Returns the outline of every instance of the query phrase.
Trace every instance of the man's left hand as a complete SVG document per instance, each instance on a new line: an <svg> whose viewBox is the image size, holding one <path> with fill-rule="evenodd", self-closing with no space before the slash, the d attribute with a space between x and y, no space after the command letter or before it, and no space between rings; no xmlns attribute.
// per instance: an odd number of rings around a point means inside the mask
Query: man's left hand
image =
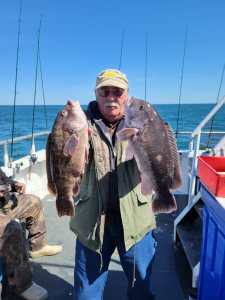
<svg viewBox="0 0 225 300"><path fill-rule="evenodd" d="M26 185L23 183L19 182L15 182L14 187L15 187L15 191L19 193L20 194L24 194L26 189Z"/></svg>

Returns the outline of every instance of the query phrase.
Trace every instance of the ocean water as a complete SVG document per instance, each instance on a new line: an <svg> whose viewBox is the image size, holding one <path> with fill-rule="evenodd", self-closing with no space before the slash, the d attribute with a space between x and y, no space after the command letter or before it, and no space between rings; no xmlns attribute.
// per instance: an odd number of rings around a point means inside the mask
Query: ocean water
<svg viewBox="0 0 225 300"><path fill-rule="evenodd" d="M182 104L180 107L180 116L178 126L178 131L192 131L207 114L212 108L214 104ZM33 106L21 106L17 105L15 111L15 126L14 137L31 134L32 130L32 124ZM46 106L46 115L44 106L36 106L35 113L34 132L50 130L58 111L63 107L61 106ZM7 139L11 139L12 133L12 120L13 106L0 106L0 141ZM177 123L178 105L174 105L153 105L164 120L168 122L175 132L176 131ZM20 157L30 152L29 151L31 146L31 141L26 141L17 143L13 147L13 160ZM213 122L213 131L225 131L225 106L216 115ZM188 149L189 136L178 134L177 139L178 149ZM36 149L38 150L45 147L46 137L40 137L35 140ZM206 135L202 137L201 144L202 148L208 144L208 136ZM210 145L214 144L219 140L219 136L212 135L210 141ZM0 145L0 165L2 165L3 149ZM209 130L211 126L211 122L208 123L204 130ZM11 153L11 145L8 146L9 153Z"/></svg>

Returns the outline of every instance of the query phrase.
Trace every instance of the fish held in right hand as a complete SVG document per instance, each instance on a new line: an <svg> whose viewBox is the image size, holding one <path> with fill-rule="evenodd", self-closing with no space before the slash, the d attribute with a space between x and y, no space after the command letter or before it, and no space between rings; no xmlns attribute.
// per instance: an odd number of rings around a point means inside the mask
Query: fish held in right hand
<svg viewBox="0 0 225 300"><path fill-rule="evenodd" d="M51 132L48 138L46 150L46 162L48 185L50 191L57 196L56 203L57 212L59 216L65 216L63 215L74 216L74 209L73 197L79 193L79 188L82 176L83 175L88 156L88 125L86 116L81 107L78 101L73 101L69 100L61 112L59 112L57 116Z"/></svg>

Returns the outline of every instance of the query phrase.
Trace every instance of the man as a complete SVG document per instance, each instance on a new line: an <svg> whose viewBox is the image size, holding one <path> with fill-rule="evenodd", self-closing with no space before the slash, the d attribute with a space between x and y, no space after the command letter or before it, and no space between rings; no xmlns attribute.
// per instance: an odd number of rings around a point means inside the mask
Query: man
<svg viewBox="0 0 225 300"><path fill-rule="evenodd" d="M48 245L46 237L46 228L41 200L37 197L29 194L25 194L25 185L14 180L6 176L4 172L0 169L0 253L3 257L6 264L5 268L6 280L15 287L15 292L19 294L25 299L36 300L46 299L48 293L41 287L32 282L32 274L27 251L25 246L25 237L20 223L13 221L16 219L23 221L28 232L29 253L32 258L36 258L44 256L54 255L62 251L62 245Z"/></svg>
<svg viewBox="0 0 225 300"><path fill-rule="evenodd" d="M150 289L151 269L156 243L151 231L155 228L155 219L150 205L151 197L143 196L140 189L140 175L135 159L125 160L127 142L118 142L116 136L116 131L123 127L125 108L128 97L128 81L125 75L118 70L110 69L104 71L98 75L96 83L96 100L90 103L87 110L90 136L90 146L88 162L80 187L80 192L75 201L75 217L71 218L70 228L77 235L75 261L74 284L74 300L101 300L107 278L109 262L116 247L117 248L122 266L128 281L128 300L147 300L154 299Z"/></svg>

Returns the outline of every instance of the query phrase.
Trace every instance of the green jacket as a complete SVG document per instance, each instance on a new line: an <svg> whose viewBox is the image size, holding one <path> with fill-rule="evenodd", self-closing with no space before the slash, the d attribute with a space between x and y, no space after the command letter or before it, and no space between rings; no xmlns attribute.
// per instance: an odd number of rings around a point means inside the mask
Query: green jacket
<svg viewBox="0 0 225 300"><path fill-rule="evenodd" d="M109 144L107 137L95 121L88 115L89 128L91 128L91 132L89 146L89 158L81 184L79 194L75 199L76 206L75 211L75 216L71 218L70 225L71 230L76 234L78 239L87 247L95 251L100 252L103 239L105 214L104 213L104 208L109 197L110 189L109 176L110 178L112 148ZM151 197L142 195L140 189L140 174L135 159L126 160L126 152L127 142L119 142L117 141L113 150L113 154L116 158L116 164L118 183L119 204L124 234L124 239L126 250L142 239L147 232L155 227L155 218L151 208Z"/></svg>

